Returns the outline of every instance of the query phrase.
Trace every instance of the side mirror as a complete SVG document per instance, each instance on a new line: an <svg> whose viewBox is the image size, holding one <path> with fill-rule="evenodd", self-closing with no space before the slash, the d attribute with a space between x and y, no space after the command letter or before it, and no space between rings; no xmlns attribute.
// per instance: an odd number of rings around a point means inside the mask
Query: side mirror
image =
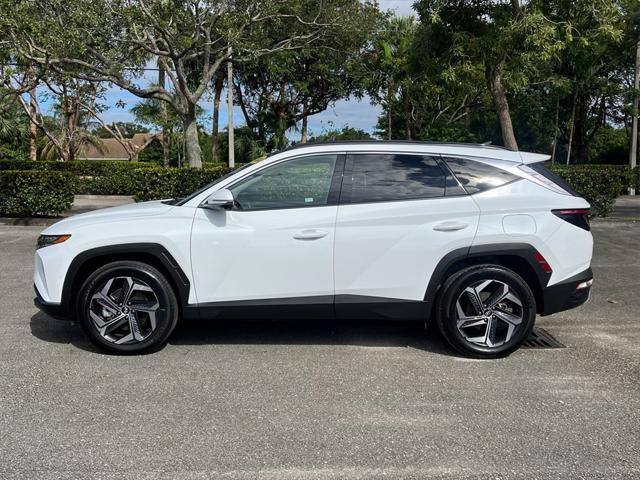
<svg viewBox="0 0 640 480"><path fill-rule="evenodd" d="M235 201L233 195L231 191L227 189L222 189L216 191L205 200L200 206L202 208L213 210L230 209L234 207Z"/></svg>

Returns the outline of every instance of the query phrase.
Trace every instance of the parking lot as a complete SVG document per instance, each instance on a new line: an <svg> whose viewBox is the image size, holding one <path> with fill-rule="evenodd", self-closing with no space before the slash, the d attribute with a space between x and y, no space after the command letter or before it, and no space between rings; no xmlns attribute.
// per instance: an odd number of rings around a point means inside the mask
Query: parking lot
<svg viewBox="0 0 640 480"><path fill-rule="evenodd" d="M596 278L591 302L579 309L539 319L537 323L557 337L568 348L520 350L508 358L490 361L465 360L451 353L436 336L426 337L419 324L310 322L300 321L264 323L190 323L179 327L164 350L148 356L124 357L104 355L94 350L76 326L48 318L33 306L32 272L34 243L41 227L0 226L0 478L102 478L268 479L327 478L632 478L640 475L640 223L598 221L592 226L596 244L593 267Z"/></svg>

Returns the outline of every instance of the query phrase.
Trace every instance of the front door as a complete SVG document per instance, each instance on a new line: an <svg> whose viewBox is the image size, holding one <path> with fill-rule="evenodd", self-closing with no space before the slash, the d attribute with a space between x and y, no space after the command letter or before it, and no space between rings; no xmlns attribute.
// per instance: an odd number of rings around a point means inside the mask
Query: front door
<svg viewBox="0 0 640 480"><path fill-rule="evenodd" d="M333 248L338 198L345 156L336 154L317 154L293 158L267 167L249 175L229 187L237 203L233 209L216 211L199 208L195 216L191 242L193 276L198 303L207 306L253 306L254 313L268 313L270 307L289 306L310 312L315 305L320 315L331 315L334 291Z"/></svg>

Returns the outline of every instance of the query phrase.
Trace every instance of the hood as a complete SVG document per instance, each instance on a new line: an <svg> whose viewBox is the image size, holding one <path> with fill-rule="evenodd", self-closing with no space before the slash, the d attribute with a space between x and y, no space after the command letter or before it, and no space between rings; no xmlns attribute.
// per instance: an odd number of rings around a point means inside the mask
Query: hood
<svg viewBox="0 0 640 480"><path fill-rule="evenodd" d="M134 218L154 216L164 214L171 210L174 206L169 204L161 203L165 200L153 201L129 204L101 209L81 214L66 218L52 225L42 232L44 234L53 234L68 233L72 231L75 227L114 221L126 220Z"/></svg>

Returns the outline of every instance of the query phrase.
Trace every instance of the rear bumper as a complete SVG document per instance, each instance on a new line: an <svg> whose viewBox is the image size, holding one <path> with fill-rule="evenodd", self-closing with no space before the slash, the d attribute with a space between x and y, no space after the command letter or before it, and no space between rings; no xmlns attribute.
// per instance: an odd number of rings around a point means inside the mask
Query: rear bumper
<svg viewBox="0 0 640 480"><path fill-rule="evenodd" d="M577 307L585 303L589 298L591 286L583 288L577 289L578 285L593 279L593 274L590 268L560 283L547 287L543 289L543 302L541 315L548 315Z"/></svg>
<svg viewBox="0 0 640 480"><path fill-rule="evenodd" d="M56 319L63 320L73 320L67 311L61 304L57 304L51 303L44 301L40 294L35 286L34 287L36 295L34 299L34 305L47 315Z"/></svg>

